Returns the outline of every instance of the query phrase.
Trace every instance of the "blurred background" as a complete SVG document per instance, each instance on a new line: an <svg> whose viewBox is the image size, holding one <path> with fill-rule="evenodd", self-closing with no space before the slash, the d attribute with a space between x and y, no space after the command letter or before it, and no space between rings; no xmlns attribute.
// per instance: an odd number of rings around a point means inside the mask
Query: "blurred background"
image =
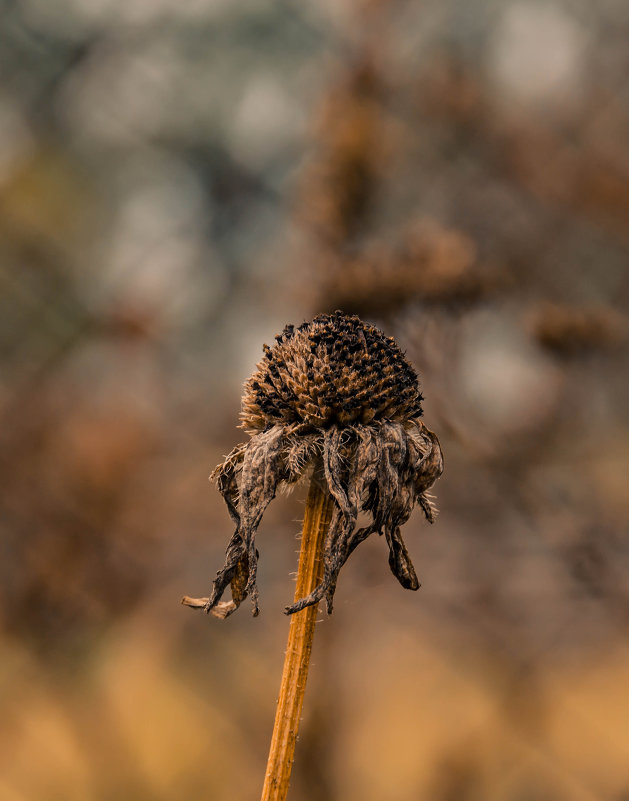
<svg viewBox="0 0 629 801"><path fill-rule="evenodd" d="M386 545L375 536L361 546L341 574L333 616L321 612L290 796L293 801L508 801L628 801L629 797L629 433L628 374L629 236L629 5L623 0L433 0L411 1L171 0L3 0L0 41L0 795L2 801L254 799L261 789L288 624L281 610L291 600L304 489L274 500L259 531L261 616L252 620L246 605L225 623L180 607L182 594L206 595L231 533L231 520L208 473L243 436L237 428L241 387L277 331L327 310L354 311L396 337L421 375L427 423L441 438L447 469L436 487L441 514L433 528L416 512L404 533L423 586L417 594L403 591L388 571Z"/></svg>

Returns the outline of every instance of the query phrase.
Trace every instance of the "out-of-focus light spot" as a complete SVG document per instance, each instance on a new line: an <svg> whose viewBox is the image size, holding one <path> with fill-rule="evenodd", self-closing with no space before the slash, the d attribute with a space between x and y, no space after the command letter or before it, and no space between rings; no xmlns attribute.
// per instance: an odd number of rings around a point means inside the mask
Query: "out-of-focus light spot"
<svg viewBox="0 0 629 801"><path fill-rule="evenodd" d="M15 164L21 161L31 148L33 144L32 136L17 107L7 98L0 96L0 185L10 175Z"/></svg>
<svg viewBox="0 0 629 801"><path fill-rule="evenodd" d="M257 76L251 80L246 87L233 121L231 142L233 150L239 160L253 168L259 167L268 159L282 152L301 131L304 125L303 111L297 102L289 96L278 81L269 76Z"/></svg>
<svg viewBox="0 0 629 801"><path fill-rule="evenodd" d="M585 58L588 41L586 33L576 20L555 6L519 2L505 7L490 42L487 59L490 78L507 103L565 108L580 100L584 87Z"/></svg>
<svg viewBox="0 0 629 801"><path fill-rule="evenodd" d="M186 72L183 58L169 40L160 39L140 48L110 45L96 48L84 66L72 73L63 90L60 106L71 128L88 141L106 144L128 145L147 136L166 132L177 126L182 98L186 90Z"/></svg>
<svg viewBox="0 0 629 801"><path fill-rule="evenodd" d="M560 385L559 373L549 360L527 339L511 316L506 313L482 313L472 316L465 335L460 374L461 391L482 423L495 431L514 432L538 425L553 407L557 399Z"/></svg>
<svg viewBox="0 0 629 801"><path fill-rule="evenodd" d="M121 200L102 248L98 274L86 276L86 290L92 294L92 304L109 309L137 309L151 315L157 324L177 324L196 319L223 296L225 277L220 262L215 258L203 234L212 212L193 173L181 164L157 157L142 159L131 165L120 181Z"/></svg>
<svg viewBox="0 0 629 801"><path fill-rule="evenodd" d="M22 0L21 14L28 25L37 31L61 33L67 38L84 33L86 29L134 28L169 22L183 23L190 22L197 23L234 13L234 4L228 0L188 0L184 3L179 3L174 0L52 0L42 3L37 0ZM244 1L238 4L237 13L243 14L261 3L254 0Z"/></svg>

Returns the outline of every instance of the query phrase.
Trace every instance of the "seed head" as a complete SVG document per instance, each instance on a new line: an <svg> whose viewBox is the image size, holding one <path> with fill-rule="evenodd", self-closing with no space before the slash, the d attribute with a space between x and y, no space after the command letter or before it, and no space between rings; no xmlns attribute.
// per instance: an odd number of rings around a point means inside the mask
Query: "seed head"
<svg viewBox="0 0 629 801"><path fill-rule="evenodd" d="M626 319L612 308L599 306L582 307L554 304L544 304L532 314L532 322L533 334L542 346L557 356L565 358L575 357L589 353L601 352L617 348L627 341L629 333L629 326Z"/></svg>
<svg viewBox="0 0 629 801"><path fill-rule="evenodd" d="M316 273L313 279L319 301L324 306L344 305L359 313L388 317L412 303L456 309L461 306L465 307L497 291L503 282L493 266L481 263L474 240L457 229L444 226L431 219L422 217L396 229L389 236L345 250L337 249L332 253L325 252L315 263L313 269Z"/></svg>
<svg viewBox="0 0 629 801"><path fill-rule="evenodd" d="M415 419L423 413L417 375L391 337L386 337L379 329L364 323L357 316L347 316L338 311L332 315L321 315L296 329L291 324L277 337L275 347L264 346L264 357L253 376L246 383L241 417L243 429L254 433L274 425L302 424L316 428L326 429L333 425L346 426L358 423L365 424L382 420L398 421Z"/></svg>
<svg viewBox="0 0 629 801"><path fill-rule="evenodd" d="M225 564L216 576L206 610L225 618L250 594L254 615L258 613L256 577L258 556L254 537L263 514L279 486L295 483L312 465L319 465L334 501L334 510L325 543L323 581L311 594L286 609L291 614L325 597L330 612L339 571L355 547L373 532L386 535L391 570L405 588L418 589L419 583L399 530L418 503L431 523L436 510L427 491L442 472L443 461L438 438L420 422L422 397L415 372L393 340L374 327L338 311L331 315L320 315L297 328L287 326L272 347L264 346L264 357L245 386L241 418L250 440L234 448L213 473L236 527L227 549ZM358 512L368 513L369 525L356 529ZM227 584L231 584L232 602L220 602Z"/></svg>

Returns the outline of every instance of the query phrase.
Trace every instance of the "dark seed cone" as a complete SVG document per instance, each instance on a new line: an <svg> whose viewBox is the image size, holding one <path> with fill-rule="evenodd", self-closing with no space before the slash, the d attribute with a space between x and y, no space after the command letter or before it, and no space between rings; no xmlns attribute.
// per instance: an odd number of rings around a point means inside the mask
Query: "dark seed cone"
<svg viewBox="0 0 629 801"><path fill-rule="evenodd" d="M264 347L265 354L255 374L246 382L241 424L250 435L250 442L237 446L213 473L236 527L227 549L226 560L215 581L206 609L224 617L233 612L247 595L251 596L254 616L258 612L256 531L265 510L281 484L294 484L318 457L322 459L325 476L335 507L325 543L323 581L312 593L286 609L289 614L325 598L330 612L339 571L356 546L373 532L384 533L388 544L390 569L405 588L416 590L420 585L399 530L418 503L431 523L436 510L427 491L443 471L443 461L438 439L420 420L422 398L415 373L392 338L357 318L337 312L333 315L321 315L297 328L286 326L273 348ZM371 524L356 530L359 510L371 516ZM220 602L227 585L231 584L232 602Z"/></svg>
<svg viewBox="0 0 629 801"><path fill-rule="evenodd" d="M379 329L364 323L357 317L337 312L333 315L321 315L295 329L291 324L278 336L274 347L263 346L265 355L256 372L246 383L241 417L243 428L250 432L263 430L274 424L302 423L313 428L324 428L383 420L412 420L423 414L417 375L392 338L385 336Z"/></svg>

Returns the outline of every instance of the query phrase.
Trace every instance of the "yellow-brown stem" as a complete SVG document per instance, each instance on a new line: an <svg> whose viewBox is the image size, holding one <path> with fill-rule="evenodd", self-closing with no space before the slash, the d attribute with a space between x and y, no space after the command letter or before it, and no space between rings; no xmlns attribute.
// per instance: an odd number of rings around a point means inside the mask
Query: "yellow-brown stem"
<svg viewBox="0 0 629 801"><path fill-rule="evenodd" d="M287 795L303 702L318 608L316 604L292 615L274 726L261 801L284 801ZM314 471L306 503L295 595L295 602L309 594L321 581L323 574L323 546L333 510L334 502L319 468Z"/></svg>

